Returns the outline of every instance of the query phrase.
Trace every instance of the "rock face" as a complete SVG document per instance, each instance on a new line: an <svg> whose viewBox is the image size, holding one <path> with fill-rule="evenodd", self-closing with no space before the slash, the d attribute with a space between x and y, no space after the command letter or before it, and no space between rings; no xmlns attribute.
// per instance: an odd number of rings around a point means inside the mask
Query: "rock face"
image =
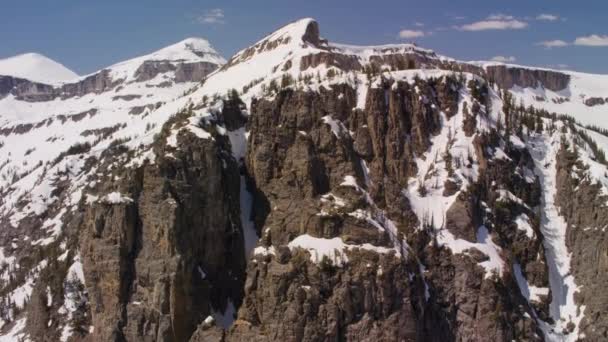
<svg viewBox="0 0 608 342"><path fill-rule="evenodd" d="M183 63L175 65L175 64L168 61L146 61L136 70L135 75L137 81L142 82L153 79L159 74L165 73L171 71L175 71L175 82L194 82L203 80L208 75L216 69L217 69L217 65L209 62L189 63Z"/></svg>
<svg viewBox="0 0 608 342"><path fill-rule="evenodd" d="M352 89L339 87L316 94L289 91L281 92L273 102L259 101L252 106L251 136L249 142L248 165L257 193L254 203L257 224L262 234L262 247L266 252L256 255L248 268L243 303L233 328L222 334L216 328L200 326L192 341L217 340L293 341L356 340L506 340L519 339L540 340L535 322L524 317L528 305L520 295L512 275L490 281L479 264L485 256L472 250L469 255L454 255L448 249L427 244L432 237L413 230L418 220L408 206L408 200L398 191L416 171L416 166L407 162L418 151L425 151L430 144L429 139L439 128L437 108L449 104L454 93L442 94L441 80L416 83L417 90L402 83L391 90L369 89L365 110L353 110ZM446 227L456 235L458 228L474 242L477 226L488 219L479 213L481 201L494 201L488 193L481 190L485 184L501 184L514 190L513 180L504 179L504 167L516 168L519 162L500 165L490 164L476 194L462 194L463 200L472 199L468 211L457 201L447 213L455 217ZM510 218L524 207L501 214L508 215L492 227L497 233L510 235L501 242L524 253L511 256L531 272L534 263L540 263L540 274L536 272L537 286L548 286L540 241L513 234ZM356 250L346 253L347 266L325 258L315 266L315 256L293 246L304 233L319 243L336 237L355 246L367 242L379 247L395 248L388 254ZM402 133L411 135L412 146L395 144ZM348 214L358 210L369 214L367 223ZM343 174L352 174L356 183L346 186ZM514 149L511 157L525 160L526 156ZM425 275L421 274L415 259L425 264ZM333 131L328 122L328 116L337 123ZM349 134L349 127L365 127ZM384 234L379 234L375 220L377 225L385 227ZM411 247L397 236L405 237L412 243ZM539 199L532 194L530 205ZM362 170L362 165L369 165L369 171Z"/></svg>
<svg viewBox="0 0 608 342"><path fill-rule="evenodd" d="M570 79L569 75L555 71L546 70L530 69L521 68L502 65L487 66L486 71L489 78L497 83L501 88L508 89L512 88L514 86L535 88L540 84L545 88L554 91L559 91L568 87Z"/></svg>
<svg viewBox="0 0 608 342"><path fill-rule="evenodd" d="M560 207L568 224L566 240L568 248L573 251L572 268L577 280L582 284L576 296L579 301L585 305L585 316L581 324L581 330L590 341L608 339L608 325L604 319L608 302L608 296L602 289L607 280L608 272L608 233L605 228L608 224L608 213L604 205L608 199L599 185L583 175L587 168L565 144L560 151L558 162L557 184L558 188L556 200Z"/></svg>
<svg viewBox="0 0 608 342"><path fill-rule="evenodd" d="M353 142L342 123L333 128L325 122L348 118L354 103L353 90L342 86L319 94L287 91L280 93L275 102L259 101L252 106L252 117L247 164L256 187L254 206L255 220L263 236L264 245L276 251L276 257L256 257L248 268L244 302L235 325L226 338L232 340L250 339L264 341L276 340L307 341L362 338L372 340L392 338L415 339L419 334L414 312L419 310L421 285L419 280L408 285L406 269L410 268L400 256L402 246L394 246L389 235L363 220L346 215L355 209L372 210L365 202L362 191L344 184L344 175L349 175L363 184L364 174L362 161L353 148ZM392 251L384 255L363 251L348 253L349 268L338 268L326 259L326 267L318 267L311 261L307 252L286 247L291 240L304 234L321 240L338 239L356 244L367 242ZM345 207L334 206L341 198L346 199ZM404 300L412 291L419 293L414 299ZM316 214L325 206L328 214ZM324 193L327 200L325 204L319 200ZM344 93L339 101L337 93Z"/></svg>
<svg viewBox="0 0 608 342"><path fill-rule="evenodd" d="M99 184L98 191L103 194L106 189L119 189L121 198L117 199L102 197L88 207L81 236L81 245L87 288L91 302L92 323L96 328L91 338L101 341L186 341L200 322L214 311L224 311L229 301L238 306L241 297L245 260L239 210L238 168L222 143L199 139L192 134L178 135L176 148L158 145L156 155L167 155L167 148L174 150L173 157L161 157L137 170L114 173L122 180L117 184L110 179ZM165 132L169 132L175 121L169 121Z"/></svg>
<svg viewBox="0 0 608 342"><path fill-rule="evenodd" d="M10 94L12 94L20 99L31 101L47 101L51 100L55 97L54 93L55 89L51 86L22 79L9 76L0 76L0 99Z"/></svg>
<svg viewBox="0 0 608 342"><path fill-rule="evenodd" d="M69 83L56 87L49 85L33 82L8 76L0 76L0 98L10 94L14 96L19 100L34 102L51 101L58 98L63 99L86 95L91 93L96 94L114 89L125 81L121 79L113 79L110 75L110 70L103 70L74 83ZM169 61L145 61L135 72L135 82L146 82L156 77L157 75L169 72L174 72L175 76L174 81L178 83L189 82L197 82L202 80L219 66L210 62L187 63L182 63L176 64Z"/></svg>
<svg viewBox="0 0 608 342"><path fill-rule="evenodd" d="M64 98L75 96L82 96L89 93L99 93L115 88L122 80L113 80L110 76L108 70L102 70L100 72L85 78L76 83L63 85L59 91L59 93Z"/></svg>

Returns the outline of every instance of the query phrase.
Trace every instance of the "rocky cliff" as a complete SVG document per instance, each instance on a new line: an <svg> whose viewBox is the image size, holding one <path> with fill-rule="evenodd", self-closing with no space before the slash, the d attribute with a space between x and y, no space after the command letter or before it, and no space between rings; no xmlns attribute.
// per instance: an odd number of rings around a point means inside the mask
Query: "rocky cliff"
<svg viewBox="0 0 608 342"><path fill-rule="evenodd" d="M509 89L514 86L518 86L522 88L533 88L542 87L557 92L565 89L569 86L570 79L569 75L558 71L533 69L499 65L491 65L486 67L487 77L495 82L502 88Z"/></svg>

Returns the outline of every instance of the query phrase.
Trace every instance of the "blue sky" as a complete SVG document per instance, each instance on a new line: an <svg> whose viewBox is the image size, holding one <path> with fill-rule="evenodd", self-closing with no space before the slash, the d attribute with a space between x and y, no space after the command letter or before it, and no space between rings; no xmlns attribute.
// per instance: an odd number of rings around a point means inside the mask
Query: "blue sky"
<svg viewBox="0 0 608 342"><path fill-rule="evenodd" d="M501 58L521 64L542 66L608 74L608 1L602 0L509 0L496 1L408 0L393 1L333 0L284 1L272 0L245 1L145 0L115 0L93 1L69 0L31 0L27 1L5 1L0 12L0 59L26 52L42 53L81 74L89 73L119 61L148 53L188 37L205 37L226 58L290 21L304 17L313 17L319 22L322 35L331 41L354 44L377 44L415 41L418 45L433 49L441 54L464 60Z"/></svg>

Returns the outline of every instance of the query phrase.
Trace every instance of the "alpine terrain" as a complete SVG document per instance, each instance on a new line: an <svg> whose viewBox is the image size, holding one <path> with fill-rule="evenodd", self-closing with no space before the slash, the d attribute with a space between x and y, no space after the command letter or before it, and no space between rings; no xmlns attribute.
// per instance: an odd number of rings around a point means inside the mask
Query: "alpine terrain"
<svg viewBox="0 0 608 342"><path fill-rule="evenodd" d="M608 76L559 71L492 62L463 62L414 45L350 46L324 40L314 19L303 19L287 25L225 61L205 39L193 38L82 77L40 54L27 54L0 61L0 341L516 341L608 341L608 170Z"/></svg>

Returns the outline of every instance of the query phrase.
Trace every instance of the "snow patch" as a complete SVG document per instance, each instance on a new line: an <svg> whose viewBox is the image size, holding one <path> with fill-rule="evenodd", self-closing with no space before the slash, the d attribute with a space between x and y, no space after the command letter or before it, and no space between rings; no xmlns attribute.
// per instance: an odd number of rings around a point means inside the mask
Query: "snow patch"
<svg viewBox="0 0 608 342"><path fill-rule="evenodd" d="M357 245L352 245L344 243L340 237L330 239L318 238L306 234L299 236L290 242L289 242L288 246L290 249L299 248L306 250L310 253L310 260L314 263L319 264L325 257L334 264L332 265L342 266L348 262L348 258L345 252L357 248L376 252L382 254L387 254L391 252L395 252L396 256L400 256L400 250L393 248L381 247L372 245L368 243Z"/></svg>
<svg viewBox="0 0 608 342"><path fill-rule="evenodd" d="M488 257L488 260L478 263L486 270L485 278L488 279L494 274L495 274L502 278L504 267L504 263L500 255L501 249L493 242L488 230L485 226L479 226L477 233L477 243L472 243L466 240L460 239L456 239L452 233L447 230L441 230L438 235L438 243L447 247L455 254L463 253L470 249L477 249Z"/></svg>
<svg viewBox="0 0 608 342"><path fill-rule="evenodd" d="M515 220L516 225L517 223L517 228L525 232L527 237L531 239L533 239L535 235L534 231L531 225L530 224L528 216L525 214L520 214Z"/></svg>
<svg viewBox="0 0 608 342"><path fill-rule="evenodd" d="M132 203L133 199L118 192L115 191L110 193L103 197L102 201L109 204L111 204Z"/></svg>
<svg viewBox="0 0 608 342"><path fill-rule="evenodd" d="M519 287L521 291L523 296L530 302L541 302L541 296L548 296L549 292L549 288L543 288L539 287L531 286L525 278L522 272L521 267L517 262L513 266L513 272Z"/></svg>

